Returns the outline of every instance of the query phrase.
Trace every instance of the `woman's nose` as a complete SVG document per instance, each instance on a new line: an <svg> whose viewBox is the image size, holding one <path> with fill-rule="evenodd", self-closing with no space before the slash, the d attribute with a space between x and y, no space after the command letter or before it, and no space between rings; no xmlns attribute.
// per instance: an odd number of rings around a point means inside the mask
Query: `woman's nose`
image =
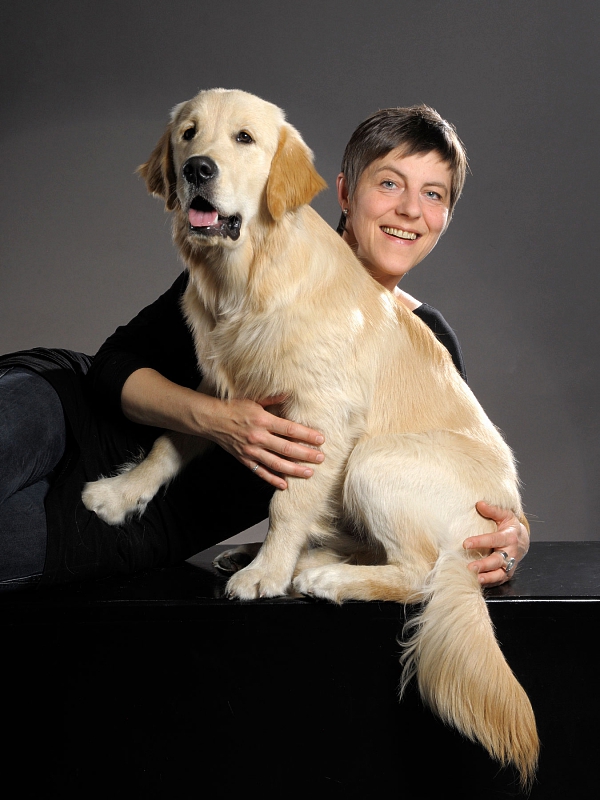
<svg viewBox="0 0 600 800"><path fill-rule="evenodd" d="M405 189L401 194L396 207L397 213L413 218L421 216L421 210L420 197L418 192Z"/></svg>

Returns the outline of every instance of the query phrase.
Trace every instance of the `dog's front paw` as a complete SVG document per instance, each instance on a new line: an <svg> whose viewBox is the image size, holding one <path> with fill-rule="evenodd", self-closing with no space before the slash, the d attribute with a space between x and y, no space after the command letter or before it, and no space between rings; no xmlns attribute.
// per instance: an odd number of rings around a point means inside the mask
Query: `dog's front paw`
<svg viewBox="0 0 600 800"><path fill-rule="evenodd" d="M127 518L134 514L142 514L152 496L144 496L135 485L135 481L130 480L130 473L126 473L109 478L103 478L94 482L87 483L82 493L82 501L87 509L96 513L98 517L107 523L114 526L123 524Z"/></svg>
<svg viewBox="0 0 600 800"><path fill-rule="evenodd" d="M246 600L275 597L285 595L289 587L289 580L279 579L263 570L249 566L234 574L229 580L226 587L226 594L231 598Z"/></svg>
<svg viewBox="0 0 600 800"><path fill-rule="evenodd" d="M339 571L337 563L329 565L310 568L299 573L293 581L293 589L301 594L328 600L339 603L342 599Z"/></svg>

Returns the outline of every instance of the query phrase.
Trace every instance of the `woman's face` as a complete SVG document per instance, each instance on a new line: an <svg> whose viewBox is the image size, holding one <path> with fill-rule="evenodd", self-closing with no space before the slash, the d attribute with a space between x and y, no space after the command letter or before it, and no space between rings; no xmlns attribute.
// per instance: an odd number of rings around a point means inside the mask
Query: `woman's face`
<svg viewBox="0 0 600 800"><path fill-rule="evenodd" d="M451 185L451 174L449 166L436 151L406 156L397 148L369 165L362 173L352 199L348 200L345 178L343 174L338 175L338 198L342 208L348 208L344 238L355 249L358 256L376 280L392 292L401 279L433 249L448 222Z"/></svg>

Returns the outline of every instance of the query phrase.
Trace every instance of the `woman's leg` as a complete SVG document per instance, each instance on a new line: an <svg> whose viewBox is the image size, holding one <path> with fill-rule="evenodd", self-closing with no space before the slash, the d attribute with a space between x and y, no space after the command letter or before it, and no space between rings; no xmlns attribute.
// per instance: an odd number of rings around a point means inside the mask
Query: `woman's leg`
<svg viewBox="0 0 600 800"><path fill-rule="evenodd" d="M17 492L0 505L0 590L36 583L43 570L46 552L46 540L47 536L44 500L50 484L50 478L44 478L30 486Z"/></svg>
<svg viewBox="0 0 600 800"><path fill-rule="evenodd" d="M50 484L51 473L64 454L66 439L65 422L61 404L57 394L45 379L30 371L18 368L12 368L0 375L0 587L16 586L36 579L43 570L47 536L44 500Z"/></svg>

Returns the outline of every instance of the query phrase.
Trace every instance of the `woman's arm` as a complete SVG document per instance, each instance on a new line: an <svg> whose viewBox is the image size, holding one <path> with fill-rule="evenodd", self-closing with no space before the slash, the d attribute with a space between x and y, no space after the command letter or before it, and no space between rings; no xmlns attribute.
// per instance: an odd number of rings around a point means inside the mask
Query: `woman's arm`
<svg viewBox="0 0 600 800"><path fill-rule="evenodd" d="M141 311L128 323L119 327L104 343L95 356L87 377L91 392L99 408L117 415L121 415L121 397L124 384L133 371L143 368L153 369L173 382L193 390L200 384L201 376L198 366L192 338L181 311L181 300L188 283L188 273L182 273L165 293Z"/></svg>
<svg viewBox="0 0 600 800"><path fill-rule="evenodd" d="M319 464L325 457L317 448L325 439L319 432L269 413L263 406L272 406L282 402L284 397L267 398L257 403L250 400L221 400L174 383L153 369L142 368L133 372L124 383L121 395L121 406L126 417L135 422L208 438L219 445L267 482L279 489L287 489L286 476L309 478L314 470L305 462Z"/></svg>

